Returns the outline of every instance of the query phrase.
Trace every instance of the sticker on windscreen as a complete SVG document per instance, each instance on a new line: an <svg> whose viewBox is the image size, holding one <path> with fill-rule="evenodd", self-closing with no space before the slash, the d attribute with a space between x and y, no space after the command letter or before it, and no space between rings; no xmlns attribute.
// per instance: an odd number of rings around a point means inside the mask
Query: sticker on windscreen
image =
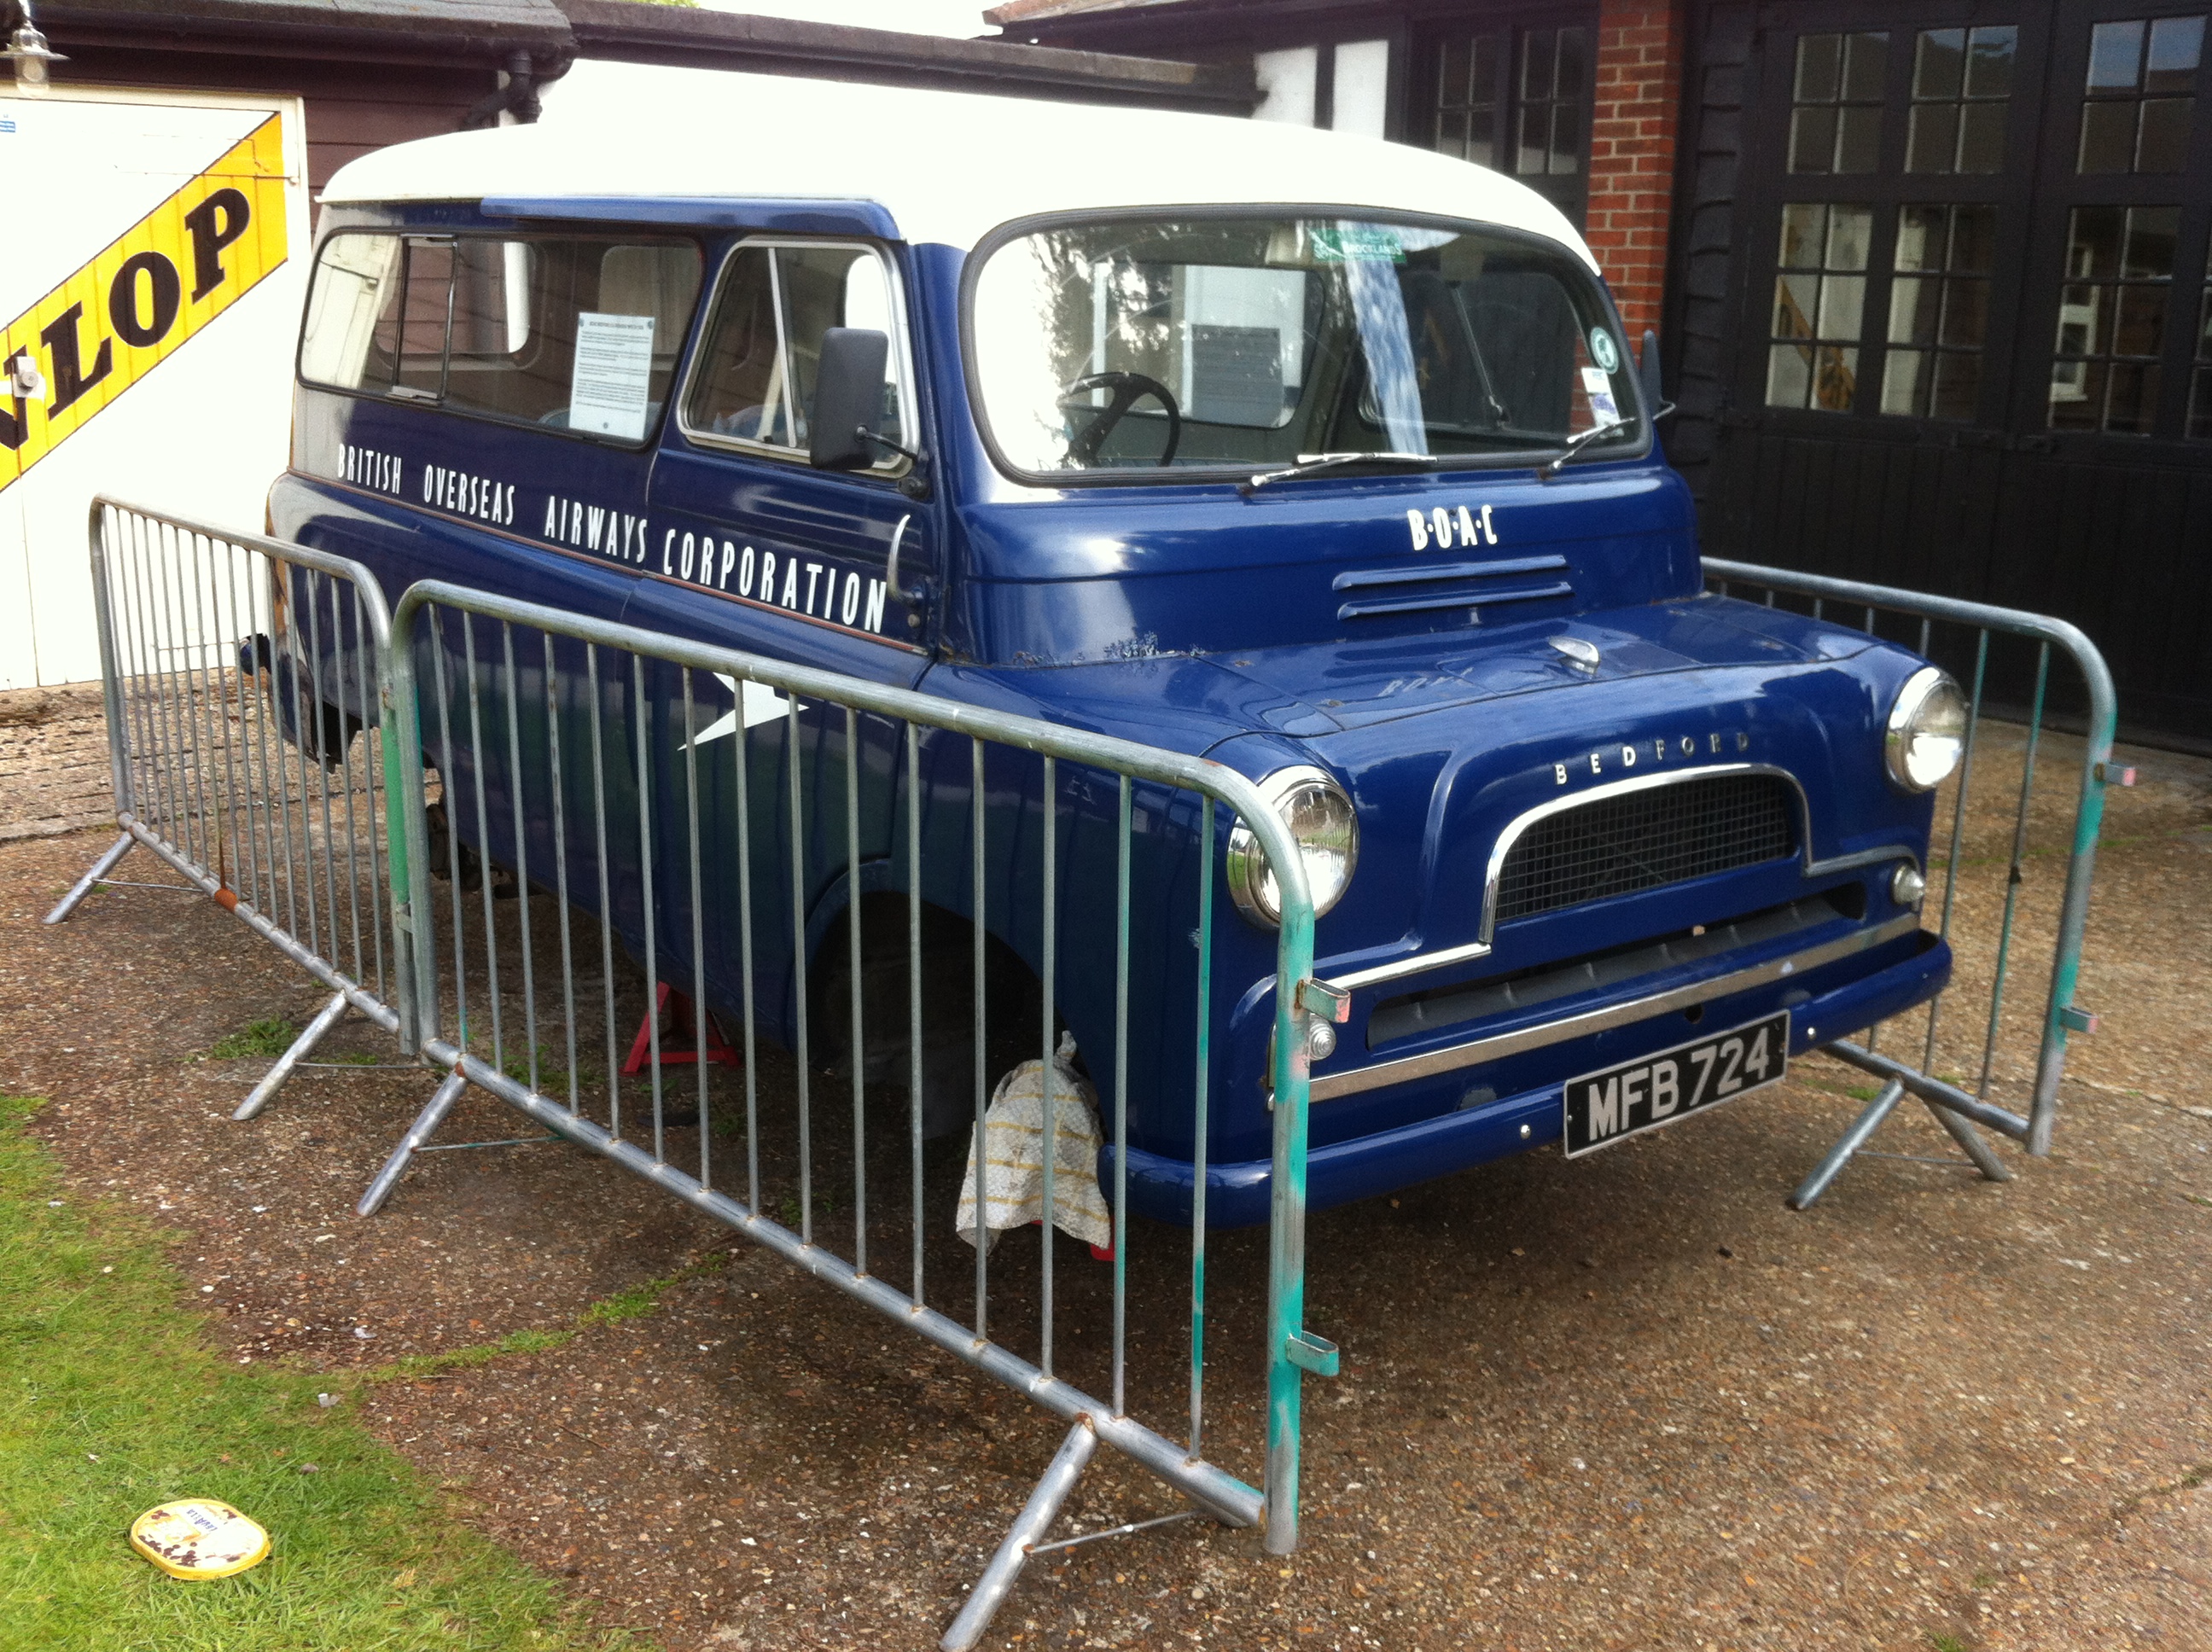
<svg viewBox="0 0 2212 1652"><path fill-rule="evenodd" d="M1613 339L1606 329L1601 326L1590 329L1588 340L1591 356L1600 368L1608 374L1616 371L1620 364L1620 355Z"/></svg>
<svg viewBox="0 0 2212 1652"><path fill-rule="evenodd" d="M1326 227L1314 226L1309 230L1311 251L1315 263L1379 262L1402 264L1405 260L1403 240L1398 231L1389 226L1348 224Z"/></svg>

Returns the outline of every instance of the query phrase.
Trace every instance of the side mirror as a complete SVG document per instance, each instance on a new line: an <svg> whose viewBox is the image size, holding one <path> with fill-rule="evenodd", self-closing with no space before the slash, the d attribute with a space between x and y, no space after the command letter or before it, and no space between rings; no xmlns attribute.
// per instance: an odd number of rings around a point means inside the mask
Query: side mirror
<svg viewBox="0 0 2212 1652"><path fill-rule="evenodd" d="M886 333L872 329L830 328L822 333L809 428L809 461L814 467L835 470L859 470L874 462L878 447L862 433L872 433L882 418L889 343Z"/></svg>

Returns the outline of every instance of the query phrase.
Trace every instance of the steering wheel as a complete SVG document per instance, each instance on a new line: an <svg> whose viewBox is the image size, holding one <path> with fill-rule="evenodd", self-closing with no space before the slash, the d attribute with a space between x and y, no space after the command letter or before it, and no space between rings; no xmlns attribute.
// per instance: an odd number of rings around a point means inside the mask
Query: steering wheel
<svg viewBox="0 0 2212 1652"><path fill-rule="evenodd" d="M1167 436L1164 452L1155 463L1163 466L1171 464L1179 444L1183 422L1176 399L1165 386L1146 375L1127 372L1103 372L1079 379L1065 389L1059 404L1063 410L1078 410L1074 398L1089 390L1111 388L1114 398L1070 440L1068 459L1086 466L1096 460L1101 446L1139 398L1150 394L1160 402L1167 413Z"/></svg>

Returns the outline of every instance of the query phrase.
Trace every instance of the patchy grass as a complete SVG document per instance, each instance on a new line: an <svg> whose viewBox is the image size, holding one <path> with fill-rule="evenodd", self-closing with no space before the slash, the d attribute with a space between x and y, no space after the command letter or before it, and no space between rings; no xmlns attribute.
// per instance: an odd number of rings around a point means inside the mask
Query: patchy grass
<svg viewBox="0 0 2212 1652"><path fill-rule="evenodd" d="M272 1017L255 1021L242 1029L225 1036L207 1050L204 1060L228 1060L250 1058L275 1058L283 1054L298 1036L298 1029L288 1020Z"/></svg>
<svg viewBox="0 0 2212 1652"><path fill-rule="evenodd" d="M201 1343L196 1315L179 1306L186 1287L162 1257L162 1236L125 1211L67 1200L50 1157L22 1128L37 1102L0 1097L0 1649L98 1648L106 1652L401 1652L428 1648L556 1651L621 1644L584 1628L550 1584L453 1518L428 1483L343 1413L318 1406L314 1374L222 1364ZM273 1555L256 1569L228 1580L189 1584L166 1577L126 1546L128 1522L152 1505L185 1495L232 1502L273 1534Z"/></svg>
<svg viewBox="0 0 2212 1652"><path fill-rule="evenodd" d="M374 1382L423 1379L449 1370L477 1368L505 1356L534 1353L563 1347L586 1329L617 1324L653 1313L665 1292L684 1281L720 1272L726 1257L717 1252L665 1278L648 1279L586 1306L568 1328L520 1330L494 1342L432 1354L406 1356L363 1372L353 1381Z"/></svg>

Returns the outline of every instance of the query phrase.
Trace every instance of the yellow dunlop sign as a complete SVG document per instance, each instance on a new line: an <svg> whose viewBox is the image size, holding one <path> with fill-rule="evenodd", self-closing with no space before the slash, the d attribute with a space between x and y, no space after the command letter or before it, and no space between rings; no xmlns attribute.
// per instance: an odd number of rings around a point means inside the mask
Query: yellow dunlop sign
<svg viewBox="0 0 2212 1652"><path fill-rule="evenodd" d="M286 165L280 118L273 115L0 332L0 489L3 490L287 259ZM36 374L22 373L17 358L29 355Z"/></svg>

